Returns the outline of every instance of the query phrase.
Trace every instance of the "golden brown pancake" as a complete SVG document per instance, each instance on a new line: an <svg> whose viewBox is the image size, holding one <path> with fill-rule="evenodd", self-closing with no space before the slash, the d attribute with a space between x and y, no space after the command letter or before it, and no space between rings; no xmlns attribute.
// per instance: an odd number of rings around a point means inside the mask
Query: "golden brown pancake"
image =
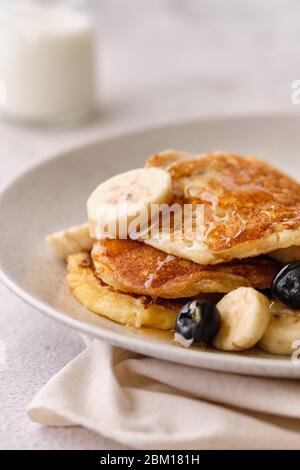
<svg viewBox="0 0 300 470"><path fill-rule="evenodd" d="M71 291L78 301L91 311L98 314L106 317L116 322L129 326L133 326L139 328L142 326L167 330L174 329L176 318L180 310L184 303L184 299L180 302L161 299L154 302L148 297L125 294L117 291L101 282L95 275L89 253L79 253L68 256L68 270L67 283Z"/></svg>
<svg viewBox="0 0 300 470"><path fill-rule="evenodd" d="M264 289L269 288L273 278L281 268L281 264L267 257L260 257L234 261L228 264L210 265L203 266L193 262L167 254L159 250L137 241L129 240L102 240L95 243L92 252L92 258L94 263L96 275L107 284L120 291L150 296L154 299L158 297L171 299L175 298L192 297L202 293L225 293L242 286Z"/></svg>
<svg viewBox="0 0 300 470"><path fill-rule="evenodd" d="M195 230L183 235L174 229L170 236L163 232L159 239L144 240L145 242L168 253L188 259L200 264L212 264L226 262L231 260L252 257L275 250L300 244L300 185L294 180L273 167L266 162L252 157L244 157L223 152L205 154L191 157L180 152L168 151L151 157L145 165L164 168L171 173L175 201L181 204L203 205L204 209L204 237L195 239Z"/></svg>

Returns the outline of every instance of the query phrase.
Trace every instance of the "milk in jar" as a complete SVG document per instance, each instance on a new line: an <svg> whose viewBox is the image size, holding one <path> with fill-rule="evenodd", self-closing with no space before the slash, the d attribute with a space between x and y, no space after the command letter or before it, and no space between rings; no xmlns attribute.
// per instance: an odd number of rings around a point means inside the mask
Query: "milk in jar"
<svg viewBox="0 0 300 470"><path fill-rule="evenodd" d="M23 120L36 121L48 121L78 119L87 115L94 109L95 99L94 46L92 22L87 12L70 7L70 2L54 1L13 1L9 0L7 8L2 8L0 15L0 112Z"/></svg>

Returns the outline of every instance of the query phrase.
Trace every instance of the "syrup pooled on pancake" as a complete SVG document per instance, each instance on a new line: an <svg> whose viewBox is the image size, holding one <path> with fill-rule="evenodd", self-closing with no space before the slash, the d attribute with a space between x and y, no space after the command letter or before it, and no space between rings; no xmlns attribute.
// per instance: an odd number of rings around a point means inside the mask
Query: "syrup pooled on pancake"
<svg viewBox="0 0 300 470"><path fill-rule="evenodd" d="M202 221L204 237L195 238L195 231L183 234L181 226L179 234L174 227L170 234L161 233L158 239L144 239L146 243L174 255L194 261L200 264L214 264L241 258L251 257L274 250L300 244L300 184L263 161L252 157L244 157L221 152L200 155L191 158L181 153L176 157L174 150L172 155L166 152L151 157L145 165L164 167L171 174L175 201L182 204L202 205L204 217Z"/></svg>
<svg viewBox="0 0 300 470"><path fill-rule="evenodd" d="M102 240L95 243L92 252L92 258L94 263L96 275L107 284L120 291L149 296L153 298L180 298L196 296L202 293L225 293L241 286L249 286L261 289L269 288L273 278L281 268L281 264L267 257L261 257L234 261L230 263L213 266L203 266L193 262L167 254L161 251L137 241L129 240Z"/></svg>

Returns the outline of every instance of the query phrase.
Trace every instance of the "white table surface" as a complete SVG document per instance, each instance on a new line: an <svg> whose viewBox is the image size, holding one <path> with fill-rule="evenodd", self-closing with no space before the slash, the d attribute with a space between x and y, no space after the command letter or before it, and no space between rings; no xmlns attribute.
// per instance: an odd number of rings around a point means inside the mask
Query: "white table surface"
<svg viewBox="0 0 300 470"><path fill-rule="evenodd" d="M95 119L80 128L66 129L23 127L0 121L0 183L48 155L74 145L128 128L198 116L271 111L300 112L300 107L290 104L291 82L299 78L300 1L225 0L109 0L94 0L95 16L98 25L100 109ZM33 396L47 380L83 349L83 342L78 334L33 310L0 285L0 340L5 341L7 364L0 367L0 449L122 449L120 445L81 428L43 428L29 421L26 415L26 407ZM5 221L1 221L1 230L5 230ZM15 250L22 249L27 249L21 245Z"/></svg>

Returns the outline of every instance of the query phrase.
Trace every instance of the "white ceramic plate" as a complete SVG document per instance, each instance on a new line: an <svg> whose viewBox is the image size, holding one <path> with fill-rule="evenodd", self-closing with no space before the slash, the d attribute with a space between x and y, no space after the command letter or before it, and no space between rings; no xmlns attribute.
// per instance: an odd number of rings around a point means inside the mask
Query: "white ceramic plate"
<svg viewBox="0 0 300 470"><path fill-rule="evenodd" d="M46 234L86 220L85 205L88 195L98 183L117 173L143 165L145 160L150 154L166 148L175 148L199 152L218 149L224 149L239 153L263 156L272 163L295 177L300 176L300 120L296 117L281 117L262 116L227 119L201 120L174 124L140 131L97 142L55 157L31 169L17 178L0 193L0 215L1 225L0 258L1 278L18 296L37 309L87 334L133 351L179 363L210 369L254 375L281 377L300 377L300 365L293 364L290 358L271 356L255 350L244 353L224 353L216 351L187 350L161 337L125 328L86 310L73 298L66 288L64 263L58 260L43 240Z"/></svg>

